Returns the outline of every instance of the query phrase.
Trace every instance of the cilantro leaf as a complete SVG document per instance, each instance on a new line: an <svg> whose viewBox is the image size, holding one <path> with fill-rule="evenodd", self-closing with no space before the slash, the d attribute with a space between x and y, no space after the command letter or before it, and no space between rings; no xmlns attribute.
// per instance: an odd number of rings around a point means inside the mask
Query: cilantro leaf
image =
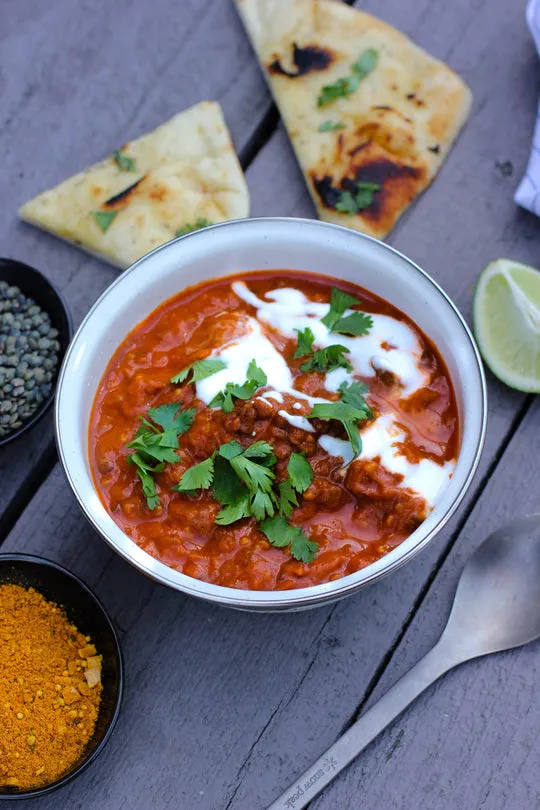
<svg viewBox="0 0 540 810"><path fill-rule="evenodd" d="M135 160L130 157L121 149L115 151L113 155L113 159L116 164L121 171L136 172L137 170Z"/></svg>
<svg viewBox="0 0 540 810"><path fill-rule="evenodd" d="M286 517L290 517L295 506L298 506L298 501L297 494L290 480L289 479L279 484L279 510L280 514Z"/></svg>
<svg viewBox="0 0 540 810"><path fill-rule="evenodd" d="M373 71L376 66L378 58L378 51L374 49L368 49L363 52L358 60L351 66L353 71L358 74L361 74L363 78Z"/></svg>
<svg viewBox="0 0 540 810"><path fill-rule="evenodd" d="M273 492L266 493L260 490L258 490L251 499L250 508L251 515L258 521L264 520L267 516L274 516L275 512L276 498Z"/></svg>
<svg viewBox="0 0 540 810"><path fill-rule="evenodd" d="M311 358L302 364L300 368L302 372L317 371L325 373L336 369L342 367L349 371L353 370L351 363L344 357L344 353L349 352L348 348L340 344L334 344L314 352Z"/></svg>
<svg viewBox="0 0 540 810"><path fill-rule="evenodd" d="M183 474L179 482L173 489L180 492L184 492L199 489L207 489L211 486L214 476L214 457L210 456L209 458L187 469Z"/></svg>
<svg viewBox="0 0 540 810"><path fill-rule="evenodd" d="M207 357L209 358L198 361L188 366L170 379L170 383L174 384L178 384L186 380L191 372L192 376L191 382L193 383L211 376L221 370L227 368L227 363L218 358Z"/></svg>
<svg viewBox="0 0 540 810"><path fill-rule="evenodd" d="M224 458L229 460L241 454L242 452L242 447L238 441L234 440L222 445L219 449L219 455Z"/></svg>
<svg viewBox="0 0 540 810"><path fill-rule="evenodd" d="M235 473L227 459L218 453L214 466L214 478L212 488L214 496L219 503L223 506L229 506L236 503L248 494L245 487Z"/></svg>
<svg viewBox="0 0 540 810"><path fill-rule="evenodd" d="M291 542L291 526L284 517L279 515L267 519L262 522L259 528L265 535L271 544L276 547L281 548L288 546Z"/></svg>
<svg viewBox="0 0 540 810"><path fill-rule="evenodd" d="M354 214L358 212L358 208L354 197L352 193L348 190L340 191L340 196L338 200L335 204L335 209L341 213Z"/></svg>
<svg viewBox="0 0 540 810"><path fill-rule="evenodd" d="M334 326L349 307L356 305L361 305L360 301L349 294L333 286L331 293L331 298L329 311L321 320L323 324L332 331Z"/></svg>
<svg viewBox="0 0 540 810"><path fill-rule="evenodd" d="M244 457L249 458L265 458L273 456L273 448L268 442L262 441L257 441L246 448L243 452Z"/></svg>
<svg viewBox="0 0 540 810"><path fill-rule="evenodd" d="M262 369L258 367L254 358L249 364L246 372L247 380L243 385L232 383L227 383L224 390L218 393L209 404L209 407L221 407L225 413L229 413L233 410L234 404L234 399L247 400L251 398L257 389L267 384L267 375Z"/></svg>
<svg viewBox="0 0 540 810"><path fill-rule="evenodd" d="M349 96L357 89L359 82L353 78L345 77L337 79L334 83L323 86L317 99L317 106L322 107L327 105L338 98Z"/></svg>
<svg viewBox="0 0 540 810"><path fill-rule="evenodd" d="M137 467L137 473L141 481L148 508L154 510L160 503L152 476L157 473L163 471L166 463L176 463L180 460L177 453L178 447L178 437L184 433L191 425L195 417L195 409L181 410L181 403L176 402L149 409L146 417L141 417L141 424L137 430L132 441L126 444L127 448L135 451L127 455L127 461Z"/></svg>
<svg viewBox="0 0 540 810"><path fill-rule="evenodd" d="M290 545L292 556L296 559L308 563L312 561L316 555L319 547L317 543L310 541L309 539L300 528L292 525L281 515L277 515L265 519L259 527L272 545L279 548L283 548Z"/></svg>
<svg viewBox="0 0 540 810"><path fill-rule="evenodd" d="M113 221L118 214L120 210L103 211L99 210L95 210L91 212L91 213L97 223L99 227L103 233L107 232Z"/></svg>
<svg viewBox="0 0 540 810"><path fill-rule="evenodd" d="M138 466L137 472L142 484L143 493L146 499L148 508L152 511L156 509L160 504L160 500L156 490L155 483L150 473Z"/></svg>
<svg viewBox="0 0 540 810"><path fill-rule="evenodd" d="M176 238L187 234L200 229L213 225L214 223L209 220L205 218L198 218L195 224L187 223L183 226L178 229L175 234Z"/></svg>
<svg viewBox="0 0 540 810"><path fill-rule="evenodd" d="M215 522L220 525L229 525L245 517L250 517L250 508L249 497L247 493L244 493L232 503L227 505L220 511L216 517Z"/></svg>
<svg viewBox="0 0 540 810"><path fill-rule="evenodd" d="M127 458L131 463L135 463L141 466L138 459L143 459L146 464L153 464L154 462L163 463L175 463L179 461L178 456L173 448L161 447L152 441L154 434L147 438L143 434L125 446L136 451ZM176 448L178 447L178 443L176 443Z"/></svg>
<svg viewBox="0 0 540 810"><path fill-rule="evenodd" d="M230 463L239 478L243 481L250 491L254 493L260 490L266 493L270 492L276 475L266 467L261 465L242 455L231 458Z"/></svg>
<svg viewBox="0 0 540 810"><path fill-rule="evenodd" d="M371 316L367 314L359 312L354 312L350 315L339 319L335 324L332 330L333 332L353 336L361 336L369 332L373 325L373 320Z"/></svg>
<svg viewBox="0 0 540 810"><path fill-rule="evenodd" d="M364 410L359 409L340 401L336 402L320 403L316 403L307 417L308 419L315 418L319 418L325 420L336 420L341 422L350 440L355 457L361 452L362 446L361 437L357 427L360 422L364 421L367 417Z"/></svg>
<svg viewBox="0 0 540 810"><path fill-rule="evenodd" d="M298 343L297 348L293 356L294 360L312 353L312 348L315 337L313 332L309 326L302 330L295 329L298 335Z"/></svg>
<svg viewBox="0 0 540 810"><path fill-rule="evenodd" d="M318 129L319 132L325 132L339 130L344 129L345 125L341 123L335 123L330 120L326 120Z"/></svg>
<svg viewBox="0 0 540 810"><path fill-rule="evenodd" d="M368 419L373 417L373 412L365 400L364 396L368 390L368 386L357 381L354 381L350 383L344 382L339 386L338 390L341 395L342 402L364 412Z"/></svg>
<svg viewBox="0 0 540 810"><path fill-rule="evenodd" d="M339 198L335 205L335 210L344 213L351 214L355 214L370 207L373 201L374 194L381 190L381 185L374 183L357 182L354 193L349 190L341 190Z"/></svg>
<svg viewBox="0 0 540 810"><path fill-rule="evenodd" d="M318 543L312 541L296 526L296 531L291 543L291 553L294 559L301 561L307 564L313 561L319 549Z"/></svg>
<svg viewBox="0 0 540 810"><path fill-rule="evenodd" d="M288 474L291 484L298 493L302 493L308 489L314 478L314 472L304 453L298 453L292 452L287 467Z"/></svg>
<svg viewBox="0 0 540 810"><path fill-rule="evenodd" d="M354 75L341 78L332 84L323 86L318 96L317 103L319 107L325 106L334 100L341 97L347 97L356 91L361 81L375 69L378 57L378 52L373 49L368 49L362 53L359 58L351 67Z"/></svg>
<svg viewBox="0 0 540 810"><path fill-rule="evenodd" d="M247 370L247 379L252 383L256 383L259 388L267 384L267 376L265 372L259 367L258 367L255 359L252 359L249 364Z"/></svg>
<svg viewBox="0 0 540 810"><path fill-rule="evenodd" d="M179 435L185 433L191 426L194 420L196 412L195 408L180 411L181 403L170 403L155 408L149 409L148 414L151 419L165 431L174 430Z"/></svg>

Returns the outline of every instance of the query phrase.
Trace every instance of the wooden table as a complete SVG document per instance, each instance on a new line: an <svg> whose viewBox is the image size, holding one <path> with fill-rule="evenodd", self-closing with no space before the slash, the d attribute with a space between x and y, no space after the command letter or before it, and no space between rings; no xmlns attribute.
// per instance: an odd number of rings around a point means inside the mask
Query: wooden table
<svg viewBox="0 0 540 810"><path fill-rule="evenodd" d="M539 401L510 390L489 377L489 430L481 467L460 512L422 554L386 580L337 605L294 615L249 615L211 607L152 583L123 562L86 524L57 464L50 416L23 439L0 451L0 538L3 550L37 553L66 564L98 592L120 629L127 666L126 697L117 730L101 758L73 785L31 805L40 810L139 810L257 810L265 806L433 644L445 621L456 580L466 558L487 533L510 518L538 509ZM117 271L17 221L19 204L203 98L220 100L250 185L253 215L315 215L299 170L231 0L47 0L3 0L0 15L1 252L39 267L62 289L77 323ZM473 88L474 104L469 122L436 181L398 225L388 240L434 275L469 319L474 278L488 261L501 255L539 265L540 222L515 206L511 196L526 165L539 91L537 58L524 23L524 3L513 0L365 0L357 5L386 19L457 70ZM310 806L317 809L527 810L540 806L538 650L532 647L466 665L445 677L410 709Z"/></svg>

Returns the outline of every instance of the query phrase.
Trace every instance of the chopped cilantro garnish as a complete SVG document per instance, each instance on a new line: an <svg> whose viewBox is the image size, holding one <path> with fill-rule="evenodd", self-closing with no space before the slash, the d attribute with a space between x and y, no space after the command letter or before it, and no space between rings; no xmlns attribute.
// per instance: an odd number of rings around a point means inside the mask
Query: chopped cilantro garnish
<svg viewBox="0 0 540 810"><path fill-rule="evenodd" d="M116 164L121 171L133 172L137 171L135 160L128 156L123 150L120 149L115 151L113 155L113 159Z"/></svg>
<svg viewBox="0 0 540 810"><path fill-rule="evenodd" d="M360 301L347 293L333 286L331 293L330 310L321 320L332 332L334 326L346 310L352 306L361 304Z"/></svg>
<svg viewBox="0 0 540 810"><path fill-rule="evenodd" d="M194 420L195 412L194 408L182 411L180 407L179 403L170 403L155 408L149 409L148 414L151 420L161 427L166 431L174 431L177 435L181 435L186 432Z"/></svg>
<svg viewBox="0 0 540 810"><path fill-rule="evenodd" d="M304 454L293 452L290 457L287 469L290 481L295 490L299 493L303 493L309 487L313 480L314 476L313 470L309 462Z"/></svg>
<svg viewBox="0 0 540 810"><path fill-rule="evenodd" d="M310 563L315 557L318 550L318 544L309 540L309 539L300 528L292 525L281 515L277 515L272 517L267 518L261 523L260 528L272 545L279 548L290 546L291 554L295 560L299 560L305 563Z"/></svg>
<svg viewBox="0 0 540 810"><path fill-rule="evenodd" d="M325 348L316 351L311 358L302 364L300 368L302 372L317 371L327 373L341 367L349 371L353 369L351 363L344 357L344 353L349 352L348 348L340 344L333 344Z"/></svg>
<svg viewBox="0 0 540 810"><path fill-rule="evenodd" d="M148 410L146 417L141 418L141 423L132 441L125 446L134 451L127 456L128 463L135 465L143 487L143 492L147 501L148 508L153 511L160 503L152 476L164 469L165 463L177 463L179 458L176 452L178 448L178 437L187 431L195 419L195 409L180 410L182 403L171 403Z"/></svg>
<svg viewBox="0 0 540 810"><path fill-rule="evenodd" d="M373 325L373 320L371 316L360 312L353 312L352 314L343 318L340 318L334 326L332 331L342 334L353 336L361 336L369 332Z"/></svg>
<svg viewBox="0 0 540 810"><path fill-rule="evenodd" d="M209 404L210 407L221 407L225 413L229 413L233 410L234 404L234 399L247 400L251 398L257 389L267 384L267 377L264 371L258 367L256 362L253 358L248 366L246 374L247 378L245 383L242 386L234 383L227 383L224 390L218 393Z"/></svg>
<svg viewBox="0 0 540 810"><path fill-rule="evenodd" d="M341 333L356 336L360 336L366 334L372 326L373 322L371 316L358 312L354 312L348 316L342 317L345 312L349 307L362 304L359 300L337 288L333 287L331 294L331 299L329 312L321 319L322 323L326 325L331 332Z"/></svg>
<svg viewBox="0 0 540 810"><path fill-rule="evenodd" d="M214 223L209 220L205 218L198 218L194 224L190 223L187 223L176 231L176 237L179 237L203 228L213 225Z"/></svg>
<svg viewBox="0 0 540 810"><path fill-rule="evenodd" d="M279 490L279 513L286 517L290 517L295 506L298 506L298 499L297 494L289 478L285 481L280 483L278 488Z"/></svg>
<svg viewBox="0 0 540 810"><path fill-rule="evenodd" d="M339 130L346 128L344 124L339 122L335 123L330 120L326 120L318 129L319 132L325 132Z"/></svg>
<svg viewBox="0 0 540 810"><path fill-rule="evenodd" d="M244 450L238 442L234 440L221 446L217 452L204 461L185 471L175 489L180 492L191 492L196 489L206 489L211 486L216 499L224 507L217 515L216 524L227 525L244 517L254 516L258 521L275 513L277 498L273 490L275 475L271 468L277 463L272 448L267 442L261 441L256 442Z"/></svg>
<svg viewBox="0 0 540 810"><path fill-rule="evenodd" d="M95 220L103 233L104 233L108 230L115 218L119 212L118 210L104 211L96 210L91 212Z"/></svg>
<svg viewBox="0 0 540 810"><path fill-rule="evenodd" d="M215 520L218 525L228 525L246 517L252 517L259 522L261 529L273 545L280 547L291 546L291 554L296 559L311 562L319 546L307 538L299 528L289 525L286 519L298 503L298 495L304 492L312 482L314 473L305 455L292 452L287 469L289 478L279 484L279 498L274 490L275 474L272 469L276 462L272 446L264 441L257 441L243 450L239 442L233 440L223 445L206 460L186 470L174 489L191 495L197 489L212 489L213 495L222 507ZM278 520L273 519L279 509Z"/></svg>
<svg viewBox="0 0 540 810"><path fill-rule="evenodd" d="M369 390L367 385L356 381L350 383L344 382L339 386L338 390L341 395L341 401L347 405L349 405L365 413L365 418L369 419L373 417L373 413L365 400L364 395Z"/></svg>
<svg viewBox="0 0 540 810"><path fill-rule="evenodd" d="M307 417L309 419L317 418L325 420L337 420L342 424L350 440L355 457L358 456L362 449L361 437L357 425L367 418L365 410L354 407L342 401L336 401L338 402L316 403Z"/></svg>
<svg viewBox="0 0 540 810"><path fill-rule="evenodd" d="M368 49L362 53L358 60L351 65L352 75L340 78L335 82L331 84L323 86L318 96L317 103L319 107L325 106L334 100L341 97L346 97L355 92L363 79L372 72L376 65L378 57L378 52L373 49Z"/></svg>
<svg viewBox="0 0 540 810"><path fill-rule="evenodd" d="M221 370L227 368L227 365L222 359L209 357L196 362L188 366L169 380L173 384L178 384L186 380L192 371L192 377L191 382L193 383L211 376Z"/></svg>
<svg viewBox="0 0 540 810"><path fill-rule="evenodd" d="M295 330L298 335L298 343L297 348L293 356L294 360L312 353L312 346L315 339L314 334L310 327L307 327L303 330Z"/></svg>
<svg viewBox="0 0 540 810"><path fill-rule="evenodd" d="M376 65L378 57L378 51L374 49L366 49L361 55L357 61L352 66L352 70L363 78L365 76L372 72Z"/></svg>
<svg viewBox="0 0 540 810"><path fill-rule="evenodd" d="M178 491L185 492L190 492L197 489L207 489L211 486L214 476L214 456L210 457L186 470L183 474L179 483L176 487Z"/></svg>
<svg viewBox="0 0 540 810"><path fill-rule="evenodd" d="M381 185L375 183L357 182L354 194L350 191L346 190L341 191L339 200L335 203L335 209L340 212L348 214L355 214L370 207L373 201L374 194L381 190Z"/></svg>

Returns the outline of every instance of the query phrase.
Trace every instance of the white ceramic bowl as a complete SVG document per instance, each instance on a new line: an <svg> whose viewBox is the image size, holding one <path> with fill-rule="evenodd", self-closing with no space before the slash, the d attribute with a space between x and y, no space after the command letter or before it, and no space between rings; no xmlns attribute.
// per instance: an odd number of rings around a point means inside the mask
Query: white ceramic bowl
<svg viewBox="0 0 540 810"><path fill-rule="evenodd" d="M101 535L125 559L155 580L194 596L226 606L260 611L300 609L337 600L383 577L410 559L438 533L454 512L469 487L482 450L486 423L486 392L482 365L473 338L461 315L439 286L418 266L387 245L349 229L312 220L275 218L233 221L195 232L154 250L122 274L96 302L77 331L64 360L57 387L56 426L59 455L70 484L86 516ZM96 390L110 358L127 334L161 303L188 286L213 278L247 270L279 268L306 270L357 283L382 297L409 315L438 347L448 366L455 387L461 423L461 446L454 474L430 515L419 528L396 548L366 568L336 581L297 590L268 592L240 590L199 581L170 568L140 549L113 521L99 499L92 480L88 448L89 417Z"/></svg>

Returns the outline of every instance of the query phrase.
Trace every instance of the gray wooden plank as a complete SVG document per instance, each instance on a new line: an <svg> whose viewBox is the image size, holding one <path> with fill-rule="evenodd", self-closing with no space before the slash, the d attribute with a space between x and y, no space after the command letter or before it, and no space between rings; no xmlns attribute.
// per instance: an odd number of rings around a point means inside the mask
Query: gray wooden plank
<svg viewBox="0 0 540 810"><path fill-rule="evenodd" d="M2 87L2 111L0 115L0 187L0 239L2 255L17 258L41 269L63 292L77 324L101 292L117 276L117 270L87 256L76 249L17 221L17 208L35 194L110 153L128 139L149 131L181 110L205 98L220 100L237 149L241 152L250 142L272 103L232 3L215 0L185 0L181 3L155 0L151 3L122 0L111 4L101 0L73 3L63 0L46 3L30 0L24 3L12 2L2 4L0 31L0 83ZM40 460L52 443L52 420L48 418L17 443L0 451L0 475L5 483L0 492L0 514L4 514L19 492L29 471L40 467Z"/></svg>
<svg viewBox="0 0 540 810"><path fill-rule="evenodd" d="M537 686L540 673L539 646L537 642L520 649L467 663L445 676L422 696L312 805L313 809L357 807L357 797L362 795L362 806L369 808L399 808L413 806L419 810L475 808L483 810L509 810L540 807L540 744L538 740L538 725L540 721L540 697ZM496 472L473 511L450 554L434 580L422 605L385 671L367 705L371 705L435 643L446 621L459 575L467 559L489 533L515 518L538 510L538 487L530 484L535 478L540 452L540 402L537 400L512 440Z"/></svg>
<svg viewBox="0 0 540 810"><path fill-rule="evenodd" d="M44 485L8 540L6 548L33 549L65 562L94 584L122 628L130 675L127 699L119 728L101 762L75 784L53 798L36 803L40 807L146 807L152 802L160 807L234 808L248 810L261 807L336 736L365 694L450 538L450 531L439 537L424 554L390 579L333 608L292 616L244 616L200 605L146 581L109 552L85 524L57 471ZM451 217L461 205L450 164L396 233L396 241L405 233L418 253L413 255L441 280L455 298L465 303L477 268L473 228L465 230L471 261L457 263L444 251L457 250L447 214L447 198L455 200ZM506 157L524 165L534 115L535 89L526 84L522 65L505 87L510 96L499 99L495 109L485 102L450 159L464 161L463 177L472 178L466 187L475 201L493 192L491 166L478 158L477 141L480 130L468 143L465 139L470 128L487 127L502 103L524 129L518 140L504 142ZM296 194L305 199L301 183L292 181L293 164L285 142L275 139L248 172L254 195L272 205L279 197L281 214L294 210ZM510 429L523 398L492 383L489 437L482 468L485 474ZM493 55L509 64L508 54L530 66L530 51L524 31L512 32L514 39ZM485 224L486 210L480 210L477 241L486 240L481 248L492 257L500 235ZM480 57L470 56L480 87L488 83L493 65L480 46L485 72L480 67ZM529 220L520 217L508 232L508 250L520 234L535 236ZM418 212L442 184L439 201L428 208L429 228ZM502 187L493 196L494 207L509 207L510 189ZM396 3L389 3L378 11L390 19ZM509 1L498 12L514 20ZM522 258L531 260L535 245L531 242ZM443 236L444 250L438 245L433 229ZM462 13L467 4L456 4L456 13ZM528 88L526 98L519 95L525 83ZM451 58L461 58L459 47Z"/></svg>

